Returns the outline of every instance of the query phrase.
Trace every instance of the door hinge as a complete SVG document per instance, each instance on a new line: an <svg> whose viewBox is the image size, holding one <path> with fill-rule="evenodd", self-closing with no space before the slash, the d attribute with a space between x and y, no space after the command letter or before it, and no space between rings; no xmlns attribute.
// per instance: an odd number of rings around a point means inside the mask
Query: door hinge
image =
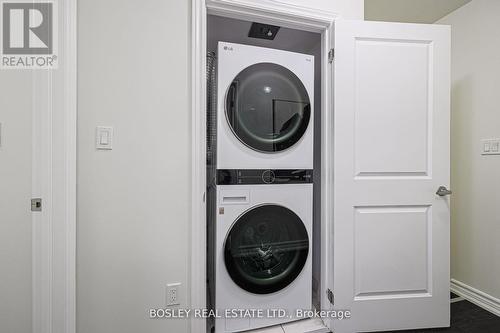
<svg viewBox="0 0 500 333"><path fill-rule="evenodd" d="M334 59L334 50L332 47L328 53L328 59L329 63L332 63Z"/></svg>
<svg viewBox="0 0 500 333"><path fill-rule="evenodd" d="M334 302L334 293L329 289L327 289L327 296L329 301L333 306Z"/></svg>
<svg viewBox="0 0 500 333"><path fill-rule="evenodd" d="M42 209L42 199L40 198L32 198L31 201L31 211L41 211Z"/></svg>

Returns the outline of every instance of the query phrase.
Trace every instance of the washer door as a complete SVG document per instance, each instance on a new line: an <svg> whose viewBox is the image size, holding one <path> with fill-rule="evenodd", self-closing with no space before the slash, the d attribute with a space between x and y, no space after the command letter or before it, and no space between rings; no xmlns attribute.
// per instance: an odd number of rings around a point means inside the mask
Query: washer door
<svg viewBox="0 0 500 333"><path fill-rule="evenodd" d="M226 97L226 116L231 129L239 140L250 148L262 152L278 152L286 149L297 143L302 137L307 129L311 115L311 108L309 96L304 86L298 77L285 67L271 63L258 63L246 68L235 77L228 90Z"/></svg>
<svg viewBox="0 0 500 333"><path fill-rule="evenodd" d="M307 231L302 221L294 212L284 207L276 205L263 205L252 209L243 214L233 225L226 238L224 248L224 257L227 270L233 281L244 290L257 294L268 294L281 290L291 283L300 274L307 260L309 249L309 243Z"/></svg>

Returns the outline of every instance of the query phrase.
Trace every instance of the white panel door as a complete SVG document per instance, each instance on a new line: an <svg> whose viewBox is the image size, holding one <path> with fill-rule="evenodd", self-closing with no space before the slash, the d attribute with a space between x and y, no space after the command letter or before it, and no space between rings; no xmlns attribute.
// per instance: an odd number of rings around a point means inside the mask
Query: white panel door
<svg viewBox="0 0 500 333"><path fill-rule="evenodd" d="M333 250L333 263L330 267L333 278L334 308L351 310L352 319L333 320L330 324L335 333L394 330L416 328L449 326L449 197L435 194L439 186L449 187L450 146L450 30L448 26L352 21L335 22L334 33L335 57L333 66L334 89Z"/></svg>

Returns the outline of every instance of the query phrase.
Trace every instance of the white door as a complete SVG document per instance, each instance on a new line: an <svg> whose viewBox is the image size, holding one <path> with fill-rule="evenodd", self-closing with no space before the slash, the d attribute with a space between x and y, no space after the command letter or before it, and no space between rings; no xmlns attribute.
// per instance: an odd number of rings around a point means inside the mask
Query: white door
<svg viewBox="0 0 500 333"><path fill-rule="evenodd" d="M333 245L333 263L330 267L330 275L333 279L334 309L351 310L352 319L333 320L330 324L335 333L394 330L416 328L449 326L449 228L450 214L448 196L435 194L440 185L449 188L450 169L450 30L448 26L352 21L335 22L334 31L335 56L333 65L334 91Z"/></svg>

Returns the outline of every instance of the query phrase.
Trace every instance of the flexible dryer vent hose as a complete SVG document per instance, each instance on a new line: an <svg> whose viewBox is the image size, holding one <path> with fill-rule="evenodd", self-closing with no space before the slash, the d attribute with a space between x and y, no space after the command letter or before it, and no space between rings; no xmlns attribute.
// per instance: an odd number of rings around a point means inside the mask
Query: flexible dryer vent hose
<svg viewBox="0 0 500 333"><path fill-rule="evenodd" d="M207 167L211 169L215 169L216 163L216 149L217 103L217 93L216 70L216 63L217 59L214 52L208 52L206 65L207 85Z"/></svg>
<svg viewBox="0 0 500 333"><path fill-rule="evenodd" d="M206 203L207 223L207 245L208 249L207 262L207 276L208 280L207 287L207 307L214 310L215 304L215 292L214 288L215 284L215 232L216 210L216 147L217 113L217 96L216 67L217 59L215 53L209 52L206 59L207 93L206 114L207 124L207 166L206 170L207 180L207 199ZM208 327L214 328L214 321L212 317L207 322Z"/></svg>

